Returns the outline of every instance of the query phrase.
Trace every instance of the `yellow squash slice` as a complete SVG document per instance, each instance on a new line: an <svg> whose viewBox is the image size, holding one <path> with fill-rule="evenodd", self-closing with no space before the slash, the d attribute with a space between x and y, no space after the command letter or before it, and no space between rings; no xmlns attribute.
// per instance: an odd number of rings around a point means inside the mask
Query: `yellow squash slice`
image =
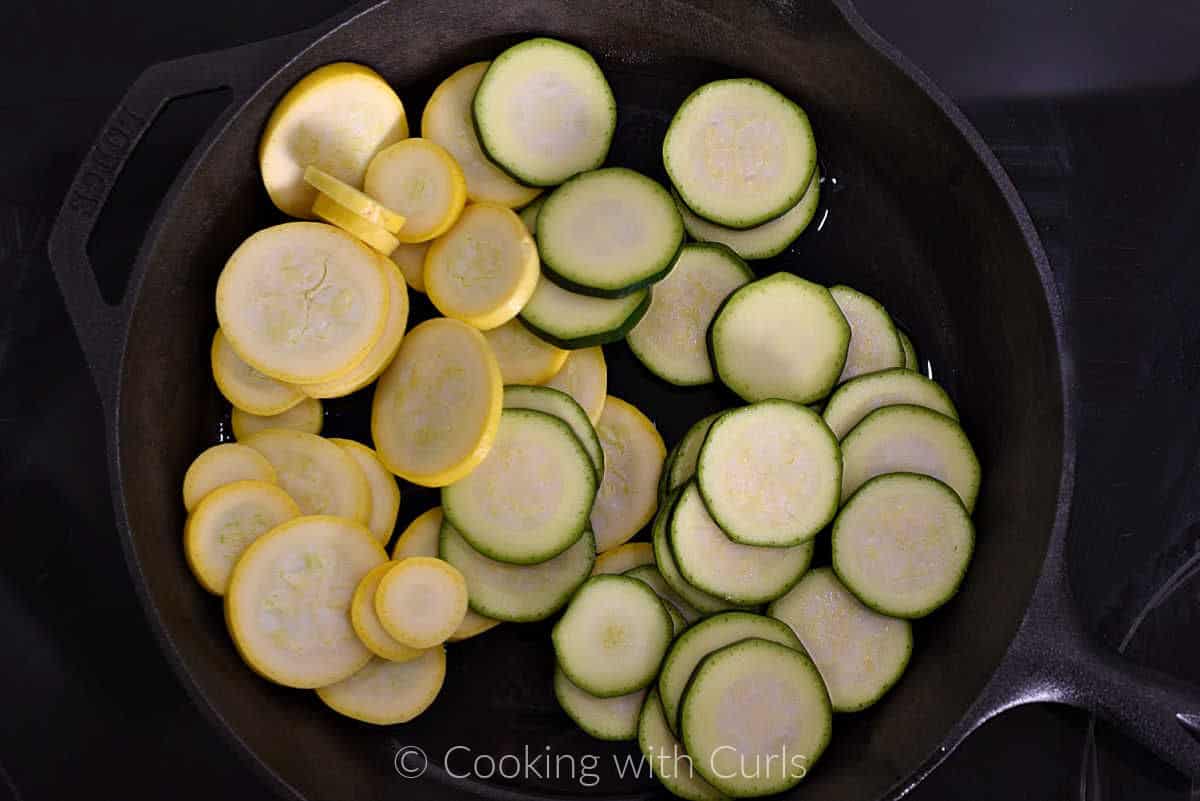
<svg viewBox="0 0 1200 801"><path fill-rule="evenodd" d="M556 347L532 333L517 318L483 333L495 355L499 364L504 384L541 384L556 375L566 361L570 352Z"/></svg>
<svg viewBox="0 0 1200 801"><path fill-rule="evenodd" d="M430 243L425 241L424 243L402 243L391 253L390 258L400 269L409 288L417 292L425 293L424 276L424 262Z"/></svg>
<svg viewBox="0 0 1200 801"><path fill-rule="evenodd" d="M219 328L214 336L210 352L211 362L214 379L222 395L234 406L252 414L266 416L279 414L297 405L304 399L305 394L296 386L279 381L256 370L240 358L229 344Z"/></svg>
<svg viewBox="0 0 1200 801"><path fill-rule="evenodd" d="M468 595L465 579L458 569L440 559L428 557L409 557L394 564L381 579L375 595L375 610L385 631L399 642L413 648L431 648L445 642L463 622L468 606Z"/></svg>
<svg viewBox="0 0 1200 801"><path fill-rule="evenodd" d="M597 424L603 411L607 394L607 367L602 347L597 346L589 348L571 351L562 368L545 385L571 395L586 412L593 425Z"/></svg>
<svg viewBox="0 0 1200 801"><path fill-rule="evenodd" d="M367 220L334 201L330 196L319 193L312 206L313 215L341 229L365 243L373 249L386 256L390 254L399 243L397 237L381 226Z"/></svg>
<svg viewBox="0 0 1200 801"><path fill-rule="evenodd" d="M408 722L426 710L438 696L444 680L446 669L445 648L439 647L424 652L419 658L406 662L397 662L375 659L349 678L332 685L318 689L317 694L326 705L343 715L362 722L380 725L390 725Z"/></svg>
<svg viewBox="0 0 1200 801"><path fill-rule="evenodd" d="M362 471L370 488L371 504L371 511L366 524L368 528L382 544L386 545L394 530L401 500L400 490L393 476L380 461L374 450L353 440L333 438L329 439L351 456Z"/></svg>
<svg viewBox="0 0 1200 801"><path fill-rule="evenodd" d="M655 565L656 562L652 544L645 542L628 542L597 556L592 572L593 575L606 574L622 574L628 571L644 565Z"/></svg>
<svg viewBox="0 0 1200 801"><path fill-rule="evenodd" d="M185 474L182 492L185 507L190 513L205 496L220 487L240 480L254 480L277 484L277 474L270 462L259 452L243 444L223 443L206 449L191 464Z"/></svg>
<svg viewBox="0 0 1200 801"><path fill-rule="evenodd" d="M259 416L234 407L231 413L231 425L235 438L240 441L244 441L258 432L271 429L284 429L304 432L311 434L319 434L323 427L323 409L320 401L306 396L301 403L281 413L268 416Z"/></svg>
<svg viewBox="0 0 1200 801"><path fill-rule="evenodd" d="M445 148L427 139L413 138L398 142L379 152L367 168L363 189L387 207L405 217L405 225L395 234L401 243L416 243L432 240L448 230L459 217L466 202L466 186L462 170Z"/></svg>
<svg viewBox="0 0 1200 801"><path fill-rule="evenodd" d="M332 442L312 434L282 429L271 429L252 436L244 443L263 455L276 470L279 484L297 503L304 515L336 515L364 524L369 520L371 511L371 491L365 475L351 456Z"/></svg>
<svg viewBox="0 0 1200 801"><path fill-rule="evenodd" d="M595 535L599 554L626 542L652 519L657 508L657 490L666 453L664 442L652 422L634 406L616 397L608 395L597 428L605 456L605 471L591 514L592 529Z"/></svg>
<svg viewBox="0 0 1200 801"><path fill-rule="evenodd" d="M405 217L395 213L361 191L313 165L305 167L304 176L305 182L344 208L371 223L381 227L391 234L397 233L405 223Z"/></svg>
<svg viewBox="0 0 1200 801"><path fill-rule="evenodd" d="M375 598L380 580L397 562L388 561L372 569L357 586L352 599L350 611L351 622L355 632L364 645L379 658L391 661L402 662L413 660L421 656L426 650L412 648L397 641L389 635L380 622L375 610Z"/></svg>

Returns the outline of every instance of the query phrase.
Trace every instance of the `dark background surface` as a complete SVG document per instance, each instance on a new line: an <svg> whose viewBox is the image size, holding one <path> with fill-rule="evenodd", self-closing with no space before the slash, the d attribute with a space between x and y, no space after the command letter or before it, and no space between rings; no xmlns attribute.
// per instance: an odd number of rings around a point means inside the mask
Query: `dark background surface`
<svg viewBox="0 0 1200 801"><path fill-rule="evenodd" d="M1097 636L1142 662L1200 683L1200 579L1169 580L1200 554L1200 414L1200 48L1200 4L1194 0L1021 0L1003 3L978 0L858 0L862 14L957 100L1008 169L1036 222L1064 297L1081 404L1078 488L1070 537L1071 579L1085 618ZM0 4L0 63L7 67L0 115L0 415L0 798L255 798L268 792L192 706L153 641L127 575L110 511L99 404L45 258L45 240L62 193L99 126L137 73L153 62L273 36L315 24L346 6L338 0L210 0L192 5L126 0L109 5L56 1ZM1010 711L982 727L912 799L1179 799L1200 797L1183 779L1101 724L1095 759L1083 759L1088 718L1071 710L1035 707ZM94 254L100 270L118 276L132 256L157 201L214 109L211 101L174 106L142 149L120 199L124 212Z"/></svg>

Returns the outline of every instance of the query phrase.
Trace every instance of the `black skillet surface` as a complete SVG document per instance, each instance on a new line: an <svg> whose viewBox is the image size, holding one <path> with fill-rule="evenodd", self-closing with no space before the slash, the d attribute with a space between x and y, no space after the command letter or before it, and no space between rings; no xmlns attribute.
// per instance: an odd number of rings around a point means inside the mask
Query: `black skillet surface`
<svg viewBox="0 0 1200 801"><path fill-rule="evenodd" d="M1012 260L1003 263L1009 266L1020 262L1026 266L1025 284L1020 283L1022 277L1018 271L1011 275L992 275L987 277L997 285L988 288L996 293L991 296L979 287L971 287L965 283L970 276L945 272L949 269L955 255L972 257L971 247L980 245L979 241L991 235L985 231L969 230L964 233L947 234L942 231L937 232L946 237L946 242L929 241L932 226L927 219L910 219L914 212L908 207L911 203L918 208L947 213L934 217L941 223L949 223L952 231L954 223L962 221L961 214L970 219L971 214L987 211L998 212L989 217L978 216L976 222L992 219L1005 223L996 226L1002 229L1014 221L1004 216L1003 210L976 209L970 205L979 201L978 195L966 190L972 188L972 181L986 180L977 170L971 170L978 165L955 163L953 146L943 150L926 142L923 148L914 143L911 150L905 152L914 155L924 150L924 157L947 159L941 163L883 164L873 163L870 156L863 158L869 146L856 139L870 128L871 132L879 135L870 119L855 119L854 125L839 129L835 120L835 110L831 107L822 113L820 96L806 96L804 89L793 91L807 104L818 120L818 133L822 138L822 150L828 161L827 168L846 187L842 193L848 199L839 202L840 194L834 194L830 202L830 212L837 213L843 209L856 221L865 221L862 228L841 228L843 236L809 237L791 256L791 268L810 276L827 281L834 279L856 283L880 296L898 311L900 316L916 333L918 342L926 354L934 355L934 360L941 369L941 377L949 383L956 400L964 409L968 427L976 438L986 462L997 475L989 492L1004 492L996 486L1012 491L1022 498L1036 500L1037 488L1030 489L1024 482L1038 477L1045 481L1048 476L1042 475L1010 476L1002 469L1020 462L1026 472L1046 469L1045 461L1057 458L1054 453L1056 442L1051 420L1051 429L1040 429L1040 436L1035 435L1024 441L1031 450L1017 457L1013 456L1014 445L1019 445L1022 437L1037 433L1028 431L1028 425L1046 424L1045 409L1023 408L1020 415L1011 421L1002 439L998 431L989 435L988 430L980 430L979 421L999 412L1002 421L1008 405L997 409L997 404L1013 404L1014 409L1019 405L1014 399L1020 395L1019 390L1027 390L1034 396L1033 386L1021 385L1021 381L1031 379L1043 379L1043 397L1047 378L1052 389L1054 382L1052 375L1052 348L1045 348L1051 341L1046 327L1048 320L1038 319L1038 308L1045 308L1045 302L1032 294L1021 296L1021 290L1030 291L1030 267L1027 253L1021 259L1022 254L1009 251ZM956 610L952 610L940 620L934 622L924 637L941 643L945 638L959 641L945 646L949 655L958 654L959 658L955 661L952 656L942 655L941 669L936 667L938 663L920 659L914 668L919 667L926 681L915 680L912 674L904 684L916 687L917 696L906 690L896 694L870 722L872 729L868 732L859 724L859 746L865 749L866 753L854 754L852 771L861 778L865 769L869 773L873 757L877 758L878 771L874 777L877 781L890 777L899 779L899 772L907 769L904 762L904 743L900 742L903 737L895 736L890 742L886 738L886 731L889 717L896 720L907 715L906 735L911 741L919 741L922 734L930 734L942 718L940 709L912 709L905 711L893 711L896 704L922 700L919 693L924 684L924 705L930 705L932 699L937 699L935 706L953 707L956 701L961 704L962 698L955 698L955 693L966 689L973 694L994 665L997 657L989 651L990 661L985 663L979 656L980 651L988 651L987 646L996 644L983 641L1001 637L984 637L985 632L968 631L968 627L961 625L961 618L955 620ZM658 422L669 440L680 432L694 418L702 413L700 404L681 403L679 398L656 398L643 394L644 377L626 364L619 350L610 356L613 363L613 387L629 386L631 390L624 395L645 405ZM1020 579L1024 576L1028 582L1032 582L1032 572L1036 572L1036 554L1045 546L1037 541L1050 532L1047 522L1041 535L1031 535L1022 527L1012 529L1020 532L1014 538L1024 550L1024 559L1010 561L1004 570L1007 584L995 583L989 590L997 595L991 598L992 614L995 618L1004 618L1004 614L996 615L996 607L1000 607L1002 612L1019 612L1020 607L1024 605L1028 584L1021 586ZM1019 659L1008 662L1009 666L1024 664L1029 670L1016 670L1009 674L1010 681L992 685L992 691L1001 693L997 695L989 695L990 703L1001 704L1018 699L1018 695L1012 694L1014 690L1038 685L1042 694L1025 694L1020 698L1063 698L1064 686L1059 683L1048 685L1037 674L1047 657L1070 656L1068 648L1049 648L1042 652L1032 649L1026 651L1018 650L1015 654L1036 657L1024 662ZM167 405L174 403L175 414L187 409L186 399L179 397L179 393L195 390L194 384L189 390L174 383L183 377L176 368L172 385L168 386L161 376L155 379L146 378L130 365L134 348L126 355L126 393L133 387L137 390L155 390L160 393L157 402L168 401ZM1104 681L1116 681L1114 669L1093 657L1087 677L1092 680L1090 686L1079 688L1085 693L1074 699L1113 702L1111 698L1096 698L1096 695L1106 695L1124 687L1117 685L1104 686ZM1162 722L1139 714L1134 710L1113 709L1119 717L1123 711L1127 716L1127 722L1144 725L1144 734L1165 734L1170 737L1169 732L1154 727ZM138 315L154 317L166 313L160 309L155 312L144 312L146 294L156 286L155 270L151 270L142 289L143 302L134 313L134 335L138 334L138 326L149 324L139 323ZM997 527L1021 522L1021 510L1011 510L998 505L991 505L991 511L980 510L980 515L997 514ZM1011 345L1025 345L1020 353L1041 357L1045 363L1039 363L1037 358L1031 363L1021 362L1018 370L1012 361L1013 351L1003 352ZM147 427L142 434L130 434L131 427L127 428L125 436L148 436L152 441L163 435L145 424L150 420L144 420L143 415L149 409L139 409L137 416L137 424ZM871 96L861 98L864 108L854 108L852 113L870 109L878 101L876 112L881 109L888 113L887 98ZM985 323L999 323L991 336L1001 333L1001 353L996 353L996 344L984 341ZM1015 623L1015 616L1009 615L1008 621L997 620L996 631L1003 636L1003 643L1007 643L1008 637ZM814 777L815 781L832 781L840 764L850 764L843 760L839 764L836 755L824 768L830 779L818 779L820 773ZM824 35L819 43L828 47L831 42L838 42L838 30L817 28L807 32L821 31ZM944 288L955 300L948 309L940 297L933 297L929 288ZM854 746L854 724L842 729L841 742L845 742L847 751ZM1058 625L1067 625L1066 630L1057 633L1069 644L1075 634L1068 619L1055 619ZM1014 544L1008 552L1002 548L987 558L995 563L997 572L1001 570L1000 559L996 554L1016 553L1020 549ZM618 97L623 97L622 68L618 67L612 72L614 85L618 90ZM988 250L991 259L984 259L984 267L1003 252L1003 242L989 242L997 251ZM875 141L871 155L876 157L894 145L884 141ZM1013 313L1014 321L995 317L996 310L990 306L1007 306L1007 311ZM181 343L156 343L147 347L152 351L158 350L161 357L163 348L179 348ZM520 687L513 695L520 702L518 710L539 710L536 704L524 705ZM198 420L198 429L190 434L201 439L207 433L211 433L211 428L206 428L203 421ZM968 206L965 212L954 209L946 209L947 202L950 198ZM1007 372L993 373L982 368L999 365L1009 367ZM971 593L957 602L956 611L971 603ZM185 295L197 287L189 287L185 281L185 288L175 287L176 295ZM922 747L927 753L932 746L927 743L914 742L910 752ZM252 230L253 224L269 222L264 216L247 222L251 225L243 231ZM637 65L637 71L654 73L654 65ZM180 297L173 297L169 293L163 296L163 301L188 302ZM1147 711L1146 703L1153 703L1157 699L1148 695L1142 699L1142 710ZM967 360L959 350L965 345L970 345L971 357ZM919 285L926 288L926 292L913 297L913 288ZM349 425L349 415L331 423L331 433L335 433L334 426L343 420ZM942 248L949 245L952 239L954 247L966 253L955 253ZM904 204L900 202L898 182L905 187ZM209 280L214 279L220 261L216 261L216 267L210 267ZM649 128L655 124L654 114L650 114L644 123ZM637 97L630 90L631 108L637 109ZM1047 367L1051 367L1051 374L1029 375ZM162 367L175 359L156 364L151 362L146 367ZM1045 508L1034 508L1025 512L1033 514L1046 512ZM869 193L856 194L852 190L860 187L869 189ZM637 88L648 85L643 77L637 80ZM139 475L139 480L155 480L153 475ZM1052 601L1056 600L1056 593L1051 591L1044 595ZM540 722L534 721L528 723L533 730L539 729ZM122 459L136 459L145 457L129 456L122 450ZM664 80L664 91L669 89L674 80ZM961 705L949 717L949 722L961 712ZM669 73L672 78L678 74L673 67L663 72ZM1050 469L1049 483L1054 485L1054 468ZM912 203L914 198L930 202L924 205ZM125 416L134 412L122 411L122 420L133 422ZM138 481L139 486L137 493L144 494L143 481ZM1006 487L1000 482L1007 479L1016 483ZM955 309L955 304L966 300L966 306ZM521 645L515 642L511 647L514 654ZM984 550L981 549L979 565L984 563ZM1028 331L1013 331L1014 327L1027 327ZM972 675L972 668L977 668L983 675ZM177 457L159 453L155 458L166 456L172 460ZM207 325L212 312L206 311L205 323ZM516 728L523 724L523 718L517 717ZM1025 632L1033 632L1038 626L1028 626ZM949 198L937 196L946 194L946 187L950 187ZM518 738L528 736L527 730L517 734ZM822 116L828 120L822 131L821 122ZM101 355L97 360L102 373L103 364ZM131 501L131 493L126 489L126 501ZM147 380L152 384L156 379L159 383L155 386L145 385ZM492 673L505 674L503 669L497 670L493 668ZM989 712L988 704L984 704L981 712ZM773 78L779 83L786 86L786 80ZM131 466L125 465L126 481ZM1012 381L1013 386L1003 387L1005 381ZM1035 674L1031 676L1020 676L1030 670ZM182 464L186 465L186 458L179 453ZM764 66L763 77L771 77ZM1031 347L1039 342L1038 332L1042 348ZM1053 562L1056 554L1051 546L1051 557ZM955 671L945 669L953 662ZM974 602L980 602L980 595L975 594ZM1045 403L1047 398L1041 397L1037 403ZM250 206L241 207L248 211L254 202L250 200ZM972 610L977 614L983 610L977 607ZM495 746L495 742L486 742L487 747ZM1054 417L1055 410L1051 408L1049 417ZM871 237L877 237L881 241L871 242ZM959 623L958 631L954 630L955 621ZM1046 483L1040 491L1045 496ZM942 730L949 724L942 720ZM644 109L653 108L648 101ZM900 701L904 695L908 695L907 701ZM470 715L472 707L468 706L466 713ZM1020 640L1028 645L1033 640ZM972 690L972 681L979 682ZM973 578L972 583L977 583L981 579ZM764 24L773 21L769 19L763 19ZM916 234L904 228L916 229ZM134 531L138 531L138 525L134 522ZM1034 551L1034 558L1030 558L1030 550ZM870 751L873 745L876 749L875 754ZM161 469L163 465L157 464L154 468ZM851 68L858 65L851 60ZM1050 453L1046 453L1049 439ZM890 256L891 265L885 266ZM694 414L683 414L694 409ZM486 654L490 659L497 654ZM130 504L131 508L137 505L135 501ZM817 23L824 24L821 19L816 19ZM913 158L913 162L919 162L920 158ZM494 754L504 753L493 749ZM179 600L168 595L169 600ZM1004 606L1007 597L1009 607ZM1062 614L1063 610L1058 608L1057 613ZM1013 375L1014 369L1021 374ZM94 356L102 351L96 349ZM138 341L135 335L131 342ZM367 59L378 66L378 62ZM846 95L842 95L842 100L846 101ZM993 314L989 319L989 308ZM212 422L211 413L207 421ZM1060 431L1057 439L1062 440ZM809 18L806 23L815 22ZM1006 392L1013 393L1006 398ZM259 208L263 204L259 198ZM1001 267L991 267L995 271ZM175 588L176 593L183 588ZM485 639L481 639L480 644L485 643ZM480 707L474 706L477 713ZM962 194L971 196L962 198ZM1044 326L1038 331L1038 325ZM864 120L869 125L863 126ZM980 570L978 563L976 570Z"/></svg>

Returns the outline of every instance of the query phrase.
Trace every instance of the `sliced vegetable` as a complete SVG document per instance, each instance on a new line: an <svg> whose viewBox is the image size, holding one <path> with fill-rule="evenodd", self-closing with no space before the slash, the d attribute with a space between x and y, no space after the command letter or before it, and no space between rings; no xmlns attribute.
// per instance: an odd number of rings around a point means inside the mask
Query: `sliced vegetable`
<svg viewBox="0 0 1200 801"><path fill-rule="evenodd" d="M924 407L955 419L959 416L945 391L933 381L906 368L895 368L857 377L845 383L831 395L823 411L823 416L828 426L839 439L843 438L869 414L877 409L894 405L914 405Z"/></svg>
<svg viewBox="0 0 1200 801"><path fill-rule="evenodd" d="M879 409L869 414L844 437L842 444L844 467L842 494L843 501L847 499L870 478L887 473L908 472L932 476L954 489L969 512L973 509L981 479L980 465L968 438L954 419L922 407L910 405L895 405Z"/></svg>
<svg viewBox="0 0 1200 801"><path fill-rule="evenodd" d="M474 610L468 609L463 621L455 632L449 637L448 642L457 642L472 638L486 632L499 625L501 621L478 614Z"/></svg>
<svg viewBox="0 0 1200 801"><path fill-rule="evenodd" d="M513 319L496 328L483 332L499 364L503 380L506 385L539 385L552 378L562 367L570 352L556 347L534 334L517 319Z"/></svg>
<svg viewBox="0 0 1200 801"><path fill-rule="evenodd" d="M626 338L631 350L650 371L667 382L684 387L711 383L714 379L707 346L707 331L721 303L735 290L753 279L753 274L741 259L724 246L711 244L688 244L683 247L669 274L655 286L648 312Z"/></svg>
<svg viewBox="0 0 1200 801"><path fill-rule="evenodd" d="M644 758L648 761L653 774L671 794L686 801L724 801L725 797L700 777L681 743L668 725L656 690L651 690L646 698L639 718L638 733L638 742Z"/></svg>
<svg viewBox="0 0 1200 801"><path fill-rule="evenodd" d="M364 645L376 656L389 661L404 662L416 659L423 655L426 649L413 648L398 641L389 634L380 621L375 608L375 601L380 581L398 562L388 561L372 569L358 584L351 601L350 612L351 623L356 634Z"/></svg>
<svg viewBox="0 0 1200 801"><path fill-rule="evenodd" d="M333 438L329 439L351 456L362 471L370 488L371 510L366 524L369 529L384 546L389 540L394 530L398 514L401 498L400 490L393 476L382 463L373 449L352 440Z"/></svg>
<svg viewBox="0 0 1200 801"><path fill-rule="evenodd" d="M625 576L602 575L589 578L575 595L553 630L552 639L559 667L576 686L595 696L607 698L628 694L649 686L657 675L662 658L673 637L673 626L669 613L656 594L642 582Z"/></svg>
<svg viewBox="0 0 1200 801"><path fill-rule="evenodd" d="M264 456L276 470L278 483L297 503L304 515L336 515L364 524L369 520L371 511L371 491L365 475L353 458L334 443L313 434L283 429L269 429L250 436L244 443Z"/></svg>
<svg viewBox="0 0 1200 801"><path fill-rule="evenodd" d="M579 174L549 194L538 215L538 250L546 276L566 289L591 296L615 298L629 295L662 279L671 270L683 240L683 224L668 192L652 179L626 168L611 167Z"/></svg>
<svg viewBox="0 0 1200 801"><path fill-rule="evenodd" d="M461 321L438 318L421 323L407 333L394 360L380 378L372 402L371 433L381 460L396 475L423 486L444 486L464 477L480 464L490 449L499 424L503 387L497 362L481 333Z"/></svg>
<svg viewBox="0 0 1200 801"><path fill-rule="evenodd" d="M466 185L463 173L455 159L440 145L427 139L411 138L397 142L378 152L367 167L363 184L366 192L405 218L404 226L395 234L400 243L418 243L432 240L449 230L462 212L466 201Z"/></svg>
<svg viewBox="0 0 1200 801"><path fill-rule="evenodd" d="M835 385L844 365L851 334L849 326L827 289L788 273L778 273L743 286L732 294L714 319L710 332L714 371L727 386L748 402L776 398L807 403L823 398Z"/></svg>
<svg viewBox="0 0 1200 801"><path fill-rule="evenodd" d="M504 391L504 409L526 409L540 411L557 417L568 425L588 455L599 481L604 471L604 452L598 435L583 408L569 395L559 390L542 386L507 386Z"/></svg>
<svg viewBox="0 0 1200 801"><path fill-rule="evenodd" d="M236 440L243 441L261 431L272 429L282 429L298 431L313 434L319 434L323 428L324 416L322 404L317 400L306 396L303 401L281 413L269 416L259 416L234 407L231 412L231 427Z"/></svg>
<svg viewBox="0 0 1200 801"><path fill-rule="evenodd" d="M277 473L269 461L254 449L238 443L224 443L206 449L192 462L185 474L182 491L185 508L190 513L203 498L220 487L240 480L254 480L277 484Z"/></svg>
<svg viewBox="0 0 1200 801"><path fill-rule="evenodd" d="M667 585L672 589L691 606L703 613L710 614L737 608L737 606L721 598L702 591L688 583L679 570L671 550L668 532L671 513L681 491L677 490L662 500L652 526L652 541L655 557L655 564Z"/></svg>
<svg viewBox="0 0 1200 801"><path fill-rule="evenodd" d="M381 578L375 596L375 611L385 631L397 641L412 648L422 649L434 647L446 641L462 623L468 608L468 592L464 577L455 567L440 559L428 557L410 557L396 562Z"/></svg>
<svg viewBox="0 0 1200 801"><path fill-rule="evenodd" d="M344 231L367 245L384 256L388 256L397 246L399 242L398 238L381 225L372 222L352 212L323 193L318 194L312 205L312 215Z"/></svg>
<svg viewBox="0 0 1200 801"><path fill-rule="evenodd" d="M597 427L605 458L604 476L597 493L591 516L592 529L595 533L598 552L604 552L628 541L653 518L657 504L657 489L665 456L665 446L653 423L634 406L616 397L608 396Z"/></svg>
<svg viewBox="0 0 1200 801"><path fill-rule="evenodd" d="M493 161L523 184L541 187L559 185L575 174L601 166L608 152L616 122L615 100L603 74L593 58L582 49L554 39L535 37L508 48L491 63L473 98L473 115L482 148Z"/></svg>
<svg viewBox="0 0 1200 801"><path fill-rule="evenodd" d="M273 203L284 213L294 217L308 217L318 191L304 181L304 168L313 165L351 186L360 186L368 163L377 151L409 135L403 103L383 78L367 67L347 62L338 62L320 67L307 75L288 91L272 111L259 144L258 155L263 182Z"/></svg>
<svg viewBox="0 0 1200 801"><path fill-rule="evenodd" d="M691 624L703 616L698 610L693 607L668 585L659 571L654 565L644 565L627 571L623 574L647 584L668 606L668 611L677 611L686 624ZM681 627L676 627L677 634Z"/></svg>
<svg viewBox="0 0 1200 801"><path fill-rule="evenodd" d="M900 340L904 356L904 368L908 370L919 371L919 364L915 348L910 337L904 331L897 327L897 334Z"/></svg>
<svg viewBox="0 0 1200 801"><path fill-rule="evenodd" d="M671 122L663 142L663 162L669 176L688 207L704 219L732 228L747 229L781 216L800 201L816 170L816 147L810 121L800 107L768 85L752 78L719 80L701 86L683 101Z"/></svg>
<svg viewBox="0 0 1200 801"><path fill-rule="evenodd" d="M437 647L424 652L419 658L405 662L398 662L374 659L348 679L318 689L317 694L326 705L343 715L364 722L379 725L390 725L408 722L422 713L433 703L440 691L445 677L446 659L444 647Z"/></svg>
<svg viewBox="0 0 1200 801"><path fill-rule="evenodd" d="M685 484L695 475L700 450L711 426L723 414L718 412L701 419L692 425L668 455L660 482L660 501Z"/></svg>
<svg viewBox="0 0 1200 801"><path fill-rule="evenodd" d="M296 386L282 382L261 373L242 360L233 350L219 328L214 336L210 352L213 376L220 392L235 407L255 415L269 416L284 412L302 402L306 395Z"/></svg>
<svg viewBox="0 0 1200 801"><path fill-rule="evenodd" d="M326 687L356 674L371 658L371 652L360 642L351 625L349 609L354 588L370 570L387 560L383 549L363 525L341 517L311 516L288 520L254 541L235 564L225 598L225 612L228 628L240 655L255 672L276 683L299 688Z"/></svg>
<svg viewBox="0 0 1200 801"><path fill-rule="evenodd" d="M842 383L860 375L896 368L902 368L904 364L904 353L896 328L884 307L873 298L849 287L839 285L830 288L830 293L852 329L845 365L837 382Z"/></svg>
<svg viewBox="0 0 1200 801"><path fill-rule="evenodd" d="M424 276L424 261L431 242L421 243L400 243L390 255L390 259L395 263L402 273L406 283L411 290L421 293L425 293Z"/></svg>
<svg viewBox="0 0 1200 801"><path fill-rule="evenodd" d="M363 192L333 176L316 166L311 164L304 168L303 178L305 182L343 208L375 225L382 227L391 234L397 234L407 221L403 216L392 211Z"/></svg>
<svg viewBox="0 0 1200 801"><path fill-rule="evenodd" d="M786 595L770 605L768 613L792 628L819 669L829 693L834 710L840 712L858 711L872 705L895 684L907 666L912 650L911 626L908 621L884 616L868 608L844 587L830 568L821 568L812 571Z"/></svg>
<svg viewBox="0 0 1200 801"><path fill-rule="evenodd" d="M603 411L607 394L607 366L602 348L597 346L571 351L563 366L555 376L545 383L545 386L562 391L574 398L585 411L593 425L597 424Z"/></svg>
<svg viewBox="0 0 1200 801"><path fill-rule="evenodd" d="M640 320L650 305L650 289L643 289L623 298L599 298L568 291L543 276L538 281L533 294L521 312L520 319L533 332L548 342L564 349L575 350L620 341Z"/></svg>
<svg viewBox="0 0 1200 801"><path fill-rule="evenodd" d="M522 221L526 226L532 236L537 237L538 220L541 208L546 198L543 196L536 199L524 207L520 209L519 214Z"/></svg>
<svg viewBox="0 0 1200 801"><path fill-rule="evenodd" d="M654 565L655 561L653 546L646 542L629 542L608 551L598 556L592 571L593 575L604 574L621 574L644 565Z"/></svg>
<svg viewBox="0 0 1200 801"><path fill-rule="evenodd" d="M569 717L586 732L597 739L612 741L632 740L636 737L639 714L647 691L642 689L620 696L605 698L593 696L572 683L561 668L556 668L554 675L554 691L559 704Z"/></svg>

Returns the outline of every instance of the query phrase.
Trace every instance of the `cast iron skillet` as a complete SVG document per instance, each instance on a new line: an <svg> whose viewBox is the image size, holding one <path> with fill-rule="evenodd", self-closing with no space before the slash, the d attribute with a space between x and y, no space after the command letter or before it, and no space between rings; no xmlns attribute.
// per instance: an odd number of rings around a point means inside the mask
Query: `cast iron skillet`
<svg viewBox="0 0 1200 801"><path fill-rule="evenodd" d="M179 542L184 516L178 488L189 461L214 439L225 409L209 377L207 350L214 327L213 290L225 258L246 235L280 219L265 197L255 167L257 138L274 103L301 75L326 62L350 58L373 66L401 90L414 122L432 85L454 69L537 32L583 44L601 60L619 101L619 127L611 159L662 177L658 146L671 112L686 93L708 78L748 74L768 81L803 104L815 123L825 175L823 220L783 256L754 266L761 273L785 268L824 283L847 282L883 300L908 330L954 398L984 467L977 552L962 592L950 605L916 627L917 650L905 677L883 701L867 713L837 718L833 746L793 797L828 800L900 797L931 771L974 728L1008 706L1041 701L1079 705L1108 718L1180 769L1200 777L1200 690L1135 668L1089 643L1072 608L1063 560L1075 454L1073 390L1061 310L1044 254L1012 186L969 123L934 86L866 26L845 0L771 0L752 5L718 0L610 0L574 4L553 0L402 2L394 0L345 16L323 30L162 64L143 74L120 104L76 177L51 237L51 259L105 405L114 504L131 570L161 643L197 702L286 795L313 799L426 798L658 797L653 781L615 776L610 756L632 750L591 741L560 714L549 690L552 662L545 626L506 626L453 648L445 690L431 710L409 725L380 729L339 718L311 694L272 686L245 669L229 642L218 602L204 593L188 572ZM87 238L127 157L167 100L218 86L232 88L234 101L177 178L143 244L126 297L114 307L101 300L86 253ZM648 376L622 345L609 347L610 389L645 408L672 444L692 421L733 401L721 389L674 390ZM487 758L547 750L565 759L519 778L487 778ZM327 433L365 438L367 396L331 403ZM420 783L396 775L395 752L407 744L423 748L431 765ZM404 520L436 502L432 493L405 487Z"/></svg>

